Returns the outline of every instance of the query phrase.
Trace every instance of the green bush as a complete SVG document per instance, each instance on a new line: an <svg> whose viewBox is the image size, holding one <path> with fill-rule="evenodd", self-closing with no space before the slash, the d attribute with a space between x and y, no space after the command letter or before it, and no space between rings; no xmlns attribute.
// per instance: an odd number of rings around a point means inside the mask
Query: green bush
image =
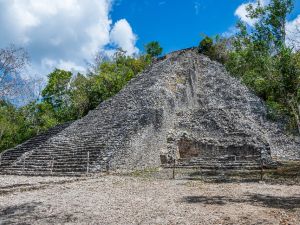
<svg viewBox="0 0 300 225"><path fill-rule="evenodd" d="M161 55L163 51L163 49L160 45L159 42L155 41L153 41L145 45L145 49L146 53L152 57L157 57Z"/></svg>
<svg viewBox="0 0 300 225"><path fill-rule="evenodd" d="M214 39L210 37L206 36L207 37L203 38L199 44L198 49L199 53L206 55L212 59L221 63L225 63L227 58L228 53L227 48L228 40L225 38L221 38L220 36L216 36Z"/></svg>
<svg viewBox="0 0 300 225"><path fill-rule="evenodd" d="M300 58L298 53L285 44L286 34L282 27L286 27L286 17L291 11L293 5L291 0L271 0L269 4L265 6L250 4L247 9L249 17L256 20L254 27L246 27L248 26L240 21L237 25L239 31L232 39L227 59L225 63L227 70L235 76L239 77L242 81L267 103L269 114L269 118L280 120L285 123L289 131L293 132L297 129L300 134L300 100L299 96L300 82Z"/></svg>

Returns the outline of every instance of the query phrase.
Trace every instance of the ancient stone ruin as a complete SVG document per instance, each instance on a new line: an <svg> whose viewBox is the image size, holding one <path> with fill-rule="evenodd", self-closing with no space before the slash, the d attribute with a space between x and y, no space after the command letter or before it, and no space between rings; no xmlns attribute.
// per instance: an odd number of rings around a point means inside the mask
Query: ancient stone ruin
<svg viewBox="0 0 300 225"><path fill-rule="evenodd" d="M54 128L12 149L7 150L1 154L0 173L9 174L50 175L77 175L89 173L104 172L110 170L130 170L172 165L175 161L180 166L210 165L214 162L239 162L232 167L254 166L263 161L269 163L277 159L300 159L300 140L296 138L285 135L281 126L267 120L267 112L264 103L257 97L238 80L230 76L225 70L223 66L198 53L196 49L188 49L171 53L153 63L148 69L135 78L119 93L114 97L102 103L98 107L83 118L70 124L65 124Z"/></svg>

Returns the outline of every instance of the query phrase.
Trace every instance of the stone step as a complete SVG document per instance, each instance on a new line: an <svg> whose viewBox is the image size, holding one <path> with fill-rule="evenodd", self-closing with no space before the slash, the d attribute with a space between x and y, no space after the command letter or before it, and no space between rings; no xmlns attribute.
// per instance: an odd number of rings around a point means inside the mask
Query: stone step
<svg viewBox="0 0 300 225"><path fill-rule="evenodd" d="M87 171L87 167L82 167L76 166L78 167L65 167L59 168L53 167L55 168L47 167L34 167L16 168L12 168L9 170L19 171L28 172L28 171L45 172L51 173L52 172L85 172Z"/></svg>
<svg viewBox="0 0 300 225"><path fill-rule="evenodd" d="M89 153L85 152L81 152L65 153L60 153L56 152L58 153L40 153L28 154L28 157L33 157L37 158L46 157L55 157L53 158L62 157L87 157L88 155L93 156L97 156L103 154L103 152L91 152Z"/></svg>
<svg viewBox="0 0 300 225"><path fill-rule="evenodd" d="M260 164L176 164L179 166L194 166L209 167L211 166L216 167L260 167Z"/></svg>
<svg viewBox="0 0 300 225"><path fill-rule="evenodd" d="M202 159L192 159L188 160L189 159L185 160L179 160L176 162L183 162L198 163L206 162L211 163L219 163L234 162L258 162L258 160L226 160L226 161L215 159L206 160Z"/></svg>
<svg viewBox="0 0 300 225"><path fill-rule="evenodd" d="M257 169L261 168L261 164L257 161L251 160L243 160L227 161L219 160L219 158L213 158L209 160L206 160L202 158L192 158L188 159L179 159L175 166L177 168L195 168L211 170L220 170L224 169L231 170L245 169L250 170ZM171 163L170 165L165 165L169 168L172 168L173 166Z"/></svg>
<svg viewBox="0 0 300 225"><path fill-rule="evenodd" d="M42 172L33 170L31 171L20 171L22 170L16 171L7 170L5 171L0 171L0 174L9 175L14 175L31 176L50 176L67 177L69 176L74 177L79 177L91 175L94 174L91 172L88 173L84 172L51 172L53 173L46 171L48 172Z"/></svg>
<svg viewBox="0 0 300 225"><path fill-rule="evenodd" d="M51 156L35 157L27 157L26 156L25 161L58 161L75 160L86 160L89 158L85 155L75 155L73 156L55 156L57 157ZM106 156L96 155L91 155L90 154L89 159L100 158L102 158Z"/></svg>
<svg viewBox="0 0 300 225"><path fill-rule="evenodd" d="M250 165L248 166L255 165L253 166L260 165L260 163L252 162L229 162L225 163L217 162L206 162L198 163L200 162L196 163L183 162L175 164L178 165L196 165L194 166L201 165L226 165L224 166L229 165L238 165L243 166Z"/></svg>
<svg viewBox="0 0 300 225"><path fill-rule="evenodd" d="M16 159L4 159L6 160L1 160L1 165L9 163L16 161Z"/></svg>
<svg viewBox="0 0 300 225"><path fill-rule="evenodd" d="M238 169L253 170L258 170L262 167L256 166L238 166L234 167L216 166L200 166L184 165L176 165L175 168L181 168L194 169L198 169L215 170L234 170ZM173 168L173 166L165 166L165 168Z"/></svg>
<svg viewBox="0 0 300 225"><path fill-rule="evenodd" d="M23 164L21 163L13 165L10 166L13 167L20 168L25 166L26 167L59 167L79 167L77 166L85 167L89 163L85 162L74 162L58 163L54 163L53 165L51 161L49 161L45 162L27 163Z"/></svg>
<svg viewBox="0 0 300 225"><path fill-rule="evenodd" d="M52 166L52 161L32 161L23 163L25 162L21 162L20 162L14 165L10 165L12 166L19 167L24 167L24 166L25 165L25 167L33 166L45 166L49 167ZM67 167L69 165L86 165L87 163L87 161L77 161L73 160L75 161L70 161L55 163L54 161L53 165L55 166L59 166L61 165ZM94 162L92 161L88 162L90 163Z"/></svg>
<svg viewBox="0 0 300 225"><path fill-rule="evenodd" d="M29 167L31 168L27 167L24 168L20 167L12 167L8 169L10 170L8 171L24 171L22 172L27 171L35 171L46 172L50 172L51 170L51 168L47 167L43 167L33 168ZM6 171L8 170L3 170Z"/></svg>
<svg viewBox="0 0 300 225"><path fill-rule="evenodd" d="M207 163L205 164L258 164L261 162L257 161L181 161L176 163L186 163L203 164Z"/></svg>
<svg viewBox="0 0 300 225"><path fill-rule="evenodd" d="M29 157L34 158L51 157L57 158L64 157L87 157L89 153L89 156L97 156L101 154L101 152L91 152L87 153L87 152L75 152L73 153L55 153L57 154L49 153L40 153L30 154Z"/></svg>
<svg viewBox="0 0 300 225"><path fill-rule="evenodd" d="M87 169L87 165L83 165L79 164L78 165L74 165L58 166L52 166L54 167L43 165L28 165L24 167L20 166L14 166L6 168L6 169L15 170L33 170L37 171L41 170L45 171L58 170L65 170L63 169L70 170L77 170L79 169L85 171ZM89 169L90 168L93 166L89 165Z"/></svg>
<svg viewBox="0 0 300 225"><path fill-rule="evenodd" d="M57 172L59 173L78 172L84 173L87 172L87 168L53 168L53 171L51 172L55 173Z"/></svg>

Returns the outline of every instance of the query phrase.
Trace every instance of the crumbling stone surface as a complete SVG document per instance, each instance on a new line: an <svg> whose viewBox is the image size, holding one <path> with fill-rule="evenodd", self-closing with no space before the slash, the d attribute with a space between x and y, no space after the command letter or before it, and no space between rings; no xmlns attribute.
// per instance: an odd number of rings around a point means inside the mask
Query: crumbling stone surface
<svg viewBox="0 0 300 225"><path fill-rule="evenodd" d="M159 166L163 163L170 163L176 158L200 157L211 158L221 157L225 155L233 155L241 158L251 156L265 159L270 161L273 156L279 159L300 159L300 142L299 138L285 136L279 125L266 120L266 108L263 102L238 80L230 76L225 70L223 66L197 53L197 49L189 49L171 53L154 63L146 70L138 76L130 81L124 89L114 97L102 103L85 117L75 122L37 147L25 153L11 164L4 168L4 173L43 174L78 174L116 170L141 169L147 167Z"/></svg>

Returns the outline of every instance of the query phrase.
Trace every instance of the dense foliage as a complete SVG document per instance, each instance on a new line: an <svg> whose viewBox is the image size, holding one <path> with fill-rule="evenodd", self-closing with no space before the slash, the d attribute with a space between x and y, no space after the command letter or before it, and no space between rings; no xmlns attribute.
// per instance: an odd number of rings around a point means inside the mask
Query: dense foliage
<svg viewBox="0 0 300 225"><path fill-rule="evenodd" d="M87 114L89 110L93 109L103 101L111 97L117 93L134 77L150 64L151 60L151 55L145 55L135 58L128 56L123 52L119 50L112 59L98 61L93 70L86 75L79 74L73 75L72 72L56 69L48 75L48 82L39 99L22 107L16 107L5 100L1 100L0 105L0 151L14 146L41 132L46 130L56 125L69 121L75 120L82 117Z"/></svg>
<svg viewBox="0 0 300 225"><path fill-rule="evenodd" d="M210 37L206 36L203 39L200 43L198 49L200 53L207 55L212 59L219 62L223 63L227 62L228 54L228 49L229 40L218 35L214 38L214 39Z"/></svg>
<svg viewBox="0 0 300 225"><path fill-rule="evenodd" d="M256 21L253 27L249 26L242 22L238 22L237 27L239 31L236 35L228 39L222 38L216 38L214 39L207 37L200 42L199 51L224 64L230 73L239 78L250 88L267 103L269 110L269 118L279 120L286 124L287 129L291 132L300 134L300 51L286 45L286 18L293 8L293 4L292 0L271 0L269 4L264 6L259 3L255 4L250 4L247 9L248 17Z"/></svg>

